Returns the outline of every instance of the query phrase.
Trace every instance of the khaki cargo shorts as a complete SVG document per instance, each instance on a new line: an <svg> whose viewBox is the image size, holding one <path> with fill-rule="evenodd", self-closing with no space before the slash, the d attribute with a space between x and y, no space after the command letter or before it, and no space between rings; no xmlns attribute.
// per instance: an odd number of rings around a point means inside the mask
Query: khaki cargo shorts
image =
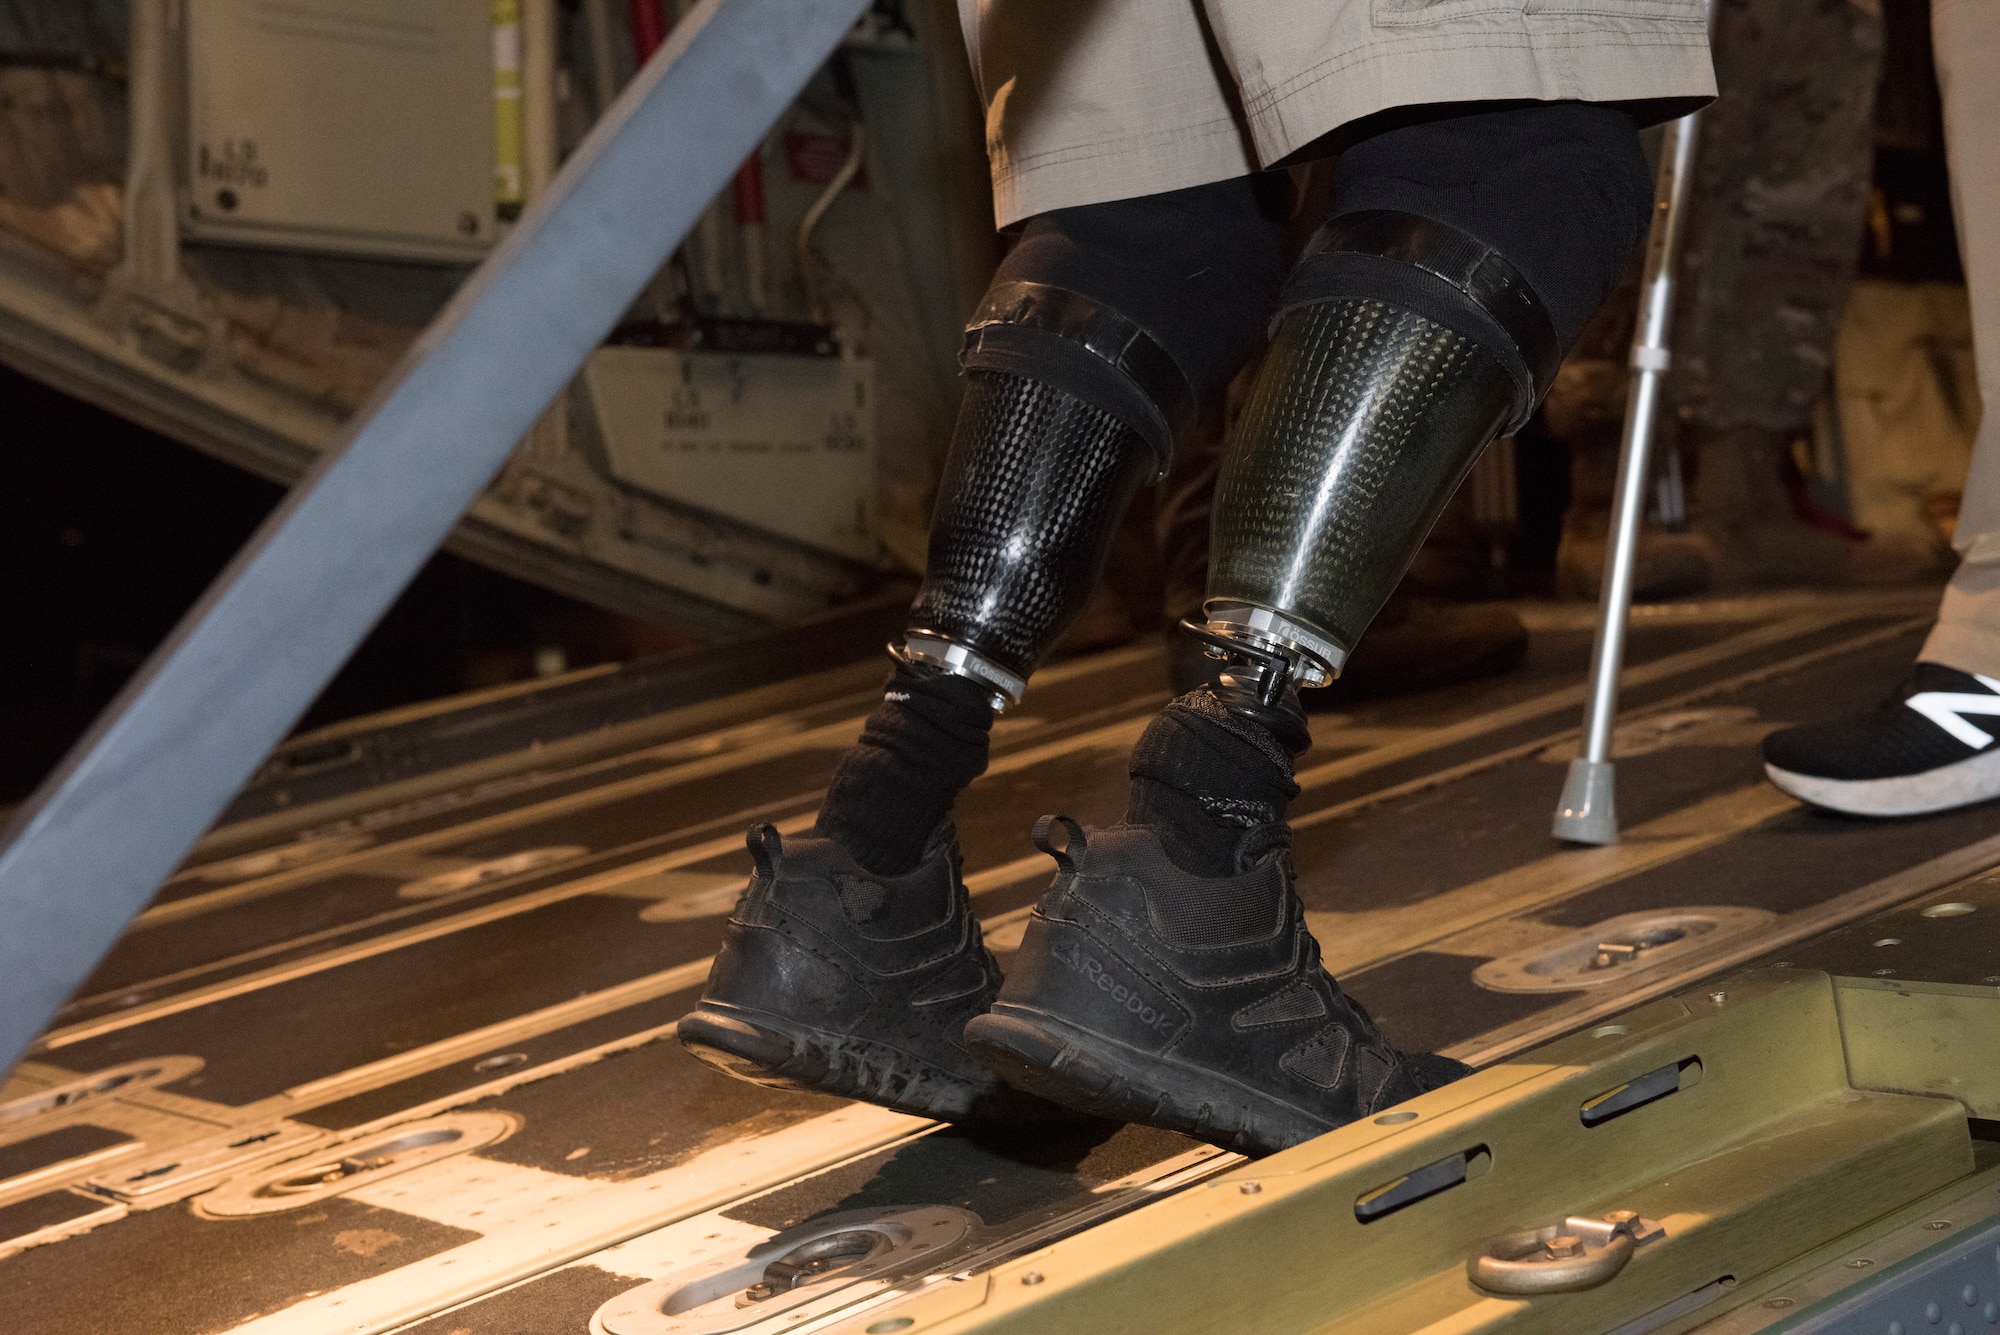
<svg viewBox="0 0 2000 1335"><path fill-rule="evenodd" d="M1713 96L1704 0L958 0L974 72L986 109L986 132L1000 226L1052 209L1192 187L1270 166L1344 124L1389 108L1477 100L1651 101Z"/></svg>

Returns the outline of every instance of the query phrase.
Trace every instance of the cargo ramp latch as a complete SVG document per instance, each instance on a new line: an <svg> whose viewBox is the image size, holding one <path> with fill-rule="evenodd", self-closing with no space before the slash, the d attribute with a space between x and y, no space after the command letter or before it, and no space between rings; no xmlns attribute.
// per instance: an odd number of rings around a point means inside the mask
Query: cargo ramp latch
<svg viewBox="0 0 2000 1335"><path fill-rule="evenodd" d="M1605 1283L1621 1271L1638 1248L1666 1236L1662 1226L1631 1211L1617 1210L1600 1217L1570 1216L1558 1224L1506 1234L1489 1242L1467 1262L1472 1283L1491 1292L1521 1296L1585 1290Z"/></svg>

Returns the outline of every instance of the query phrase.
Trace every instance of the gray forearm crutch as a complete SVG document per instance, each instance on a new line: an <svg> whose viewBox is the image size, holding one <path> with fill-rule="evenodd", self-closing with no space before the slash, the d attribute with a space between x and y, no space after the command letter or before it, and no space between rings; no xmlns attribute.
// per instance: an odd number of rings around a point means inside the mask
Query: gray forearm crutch
<svg viewBox="0 0 2000 1335"><path fill-rule="evenodd" d="M1667 125L1662 146L1653 217L1649 229L1640 305L1630 357L1631 369L1611 527L1589 677L1581 755L1571 761L1552 827L1558 839L1606 846L1618 841L1612 744L1639 532L1644 513L1652 441L1670 352L1667 345L1674 292L1674 271L1701 116L1696 111Z"/></svg>

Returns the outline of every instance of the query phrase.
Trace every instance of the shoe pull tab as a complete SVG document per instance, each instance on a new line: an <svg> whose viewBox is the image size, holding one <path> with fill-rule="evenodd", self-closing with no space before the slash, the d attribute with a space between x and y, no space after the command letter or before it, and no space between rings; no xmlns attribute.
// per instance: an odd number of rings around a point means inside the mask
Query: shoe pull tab
<svg viewBox="0 0 2000 1335"><path fill-rule="evenodd" d="M1052 814L1041 817L1033 828L1031 838L1036 848L1056 861L1061 872L1075 871L1076 861L1088 847L1085 832L1078 822L1064 815ZM1054 827L1058 825L1062 828L1063 842L1059 846L1050 838Z"/></svg>
<svg viewBox="0 0 2000 1335"><path fill-rule="evenodd" d="M767 822L752 826L746 833L746 846L753 859L756 877L768 880L775 878L780 863L782 851L780 835L774 825Z"/></svg>

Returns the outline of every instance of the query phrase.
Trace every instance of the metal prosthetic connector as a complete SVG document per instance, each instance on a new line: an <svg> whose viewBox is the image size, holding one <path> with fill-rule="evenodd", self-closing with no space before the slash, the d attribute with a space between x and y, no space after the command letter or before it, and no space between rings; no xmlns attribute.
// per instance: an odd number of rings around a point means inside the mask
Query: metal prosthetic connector
<svg viewBox="0 0 2000 1335"><path fill-rule="evenodd" d="M1326 669L1311 656L1279 640L1260 633L1246 633L1212 619L1206 624L1183 618L1178 629L1202 645L1204 653L1220 665L1210 689L1233 716L1260 725L1295 757L1310 746L1309 728L1297 695L1300 685L1324 685Z"/></svg>
<svg viewBox="0 0 2000 1335"><path fill-rule="evenodd" d="M1022 699L1027 684L1024 678L972 649L934 631L914 629L906 631L903 643L888 645L888 651L893 659L914 669L964 677L990 688L989 702L996 713L1003 713Z"/></svg>

